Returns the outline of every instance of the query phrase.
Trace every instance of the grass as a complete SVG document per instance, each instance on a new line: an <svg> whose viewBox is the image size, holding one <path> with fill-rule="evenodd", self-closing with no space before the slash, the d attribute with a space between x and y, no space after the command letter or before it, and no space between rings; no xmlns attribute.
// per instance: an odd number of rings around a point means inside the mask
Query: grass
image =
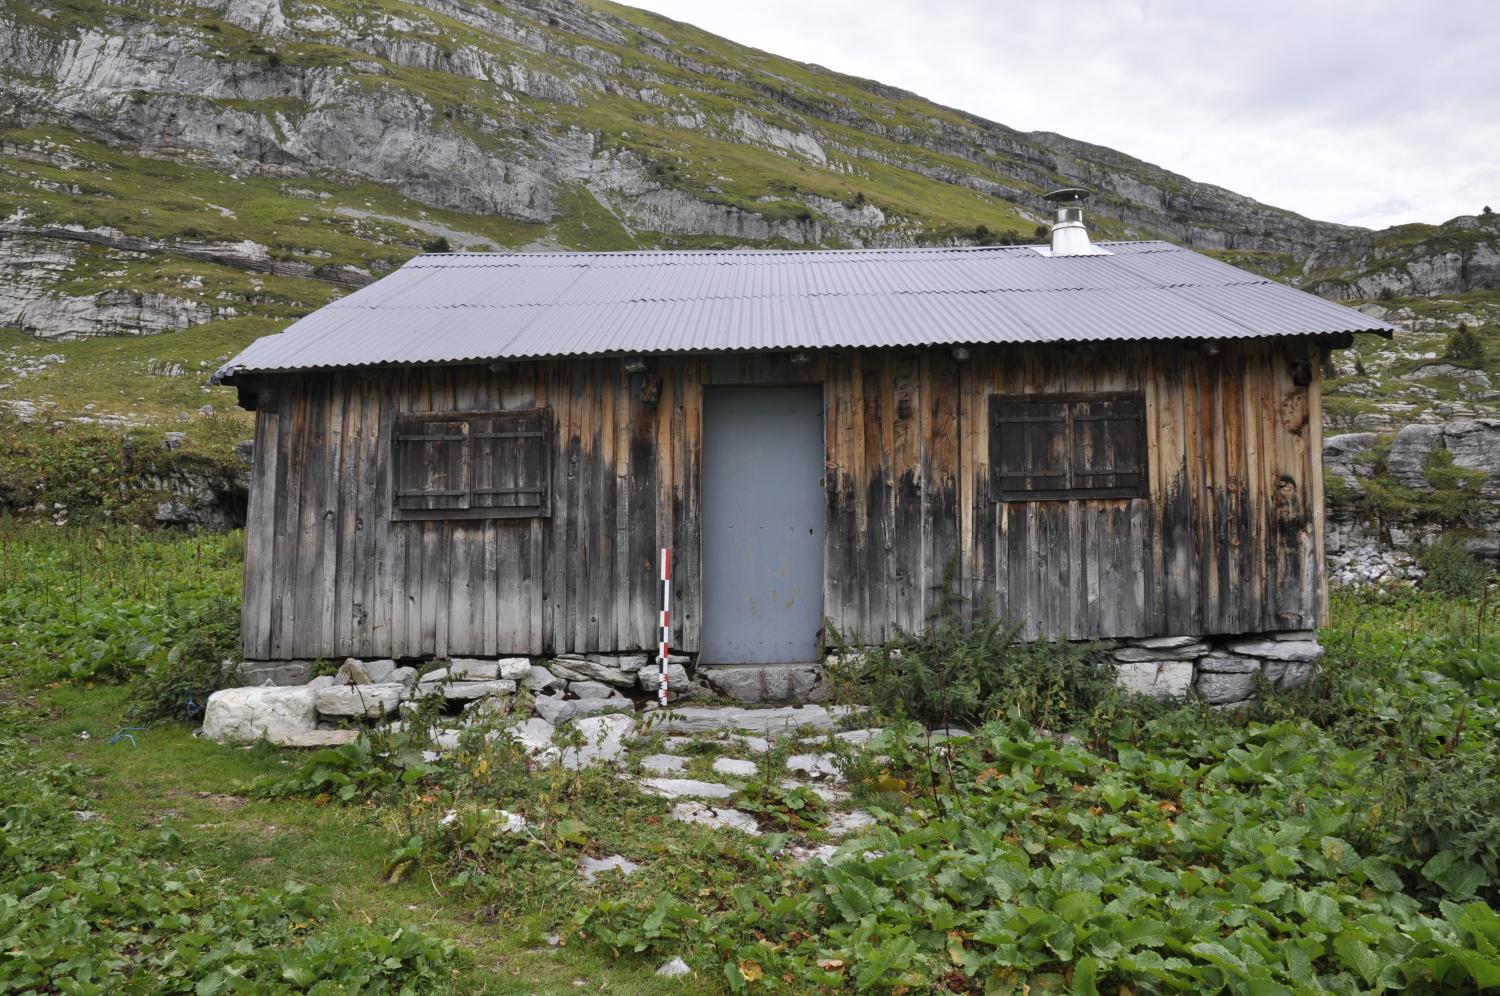
<svg viewBox="0 0 1500 996"><path fill-rule="evenodd" d="M251 414L238 409L234 388L209 386L208 379L217 367L258 337L280 330L276 322L263 319L244 318L216 322L197 328L142 337L108 337L62 342L43 342L13 329L0 329L0 355L8 357L10 363L52 355L64 356L64 362L51 364L35 374L22 378L11 376L0 397L25 398L50 408L53 418L121 416L134 423L173 422L208 405L241 423L246 437L252 431ZM182 374L162 373L177 365Z"/></svg>
<svg viewBox="0 0 1500 996"><path fill-rule="evenodd" d="M303 800L252 799L236 789L239 784L285 772L286 758L269 749L229 747L195 739L186 725L171 724L133 733L136 743L108 741L121 726L127 693L122 687L57 686L11 696L11 707L25 709L32 716L21 731L39 747L42 762L84 764L94 773L88 783L93 808L126 837L149 838L165 827L174 830L183 844L174 859L184 871L232 894L279 887L288 879L326 887L338 912L333 922L367 926L384 920L401 922L458 942L471 959L450 981L455 991L471 993L576 993L578 980L608 979L606 992L646 994L686 992L695 989L655 978L652 966L620 965L609 953L576 944L553 948L545 942L546 909L501 925L477 914L465 896L436 875L424 873L395 884L383 882L397 832L375 809L315 805Z"/></svg>
<svg viewBox="0 0 1500 996"><path fill-rule="evenodd" d="M1193 707L1141 709L1094 693L1050 714L1079 739L1059 742L992 700L977 737L941 749L891 716L889 732L869 750L835 748L858 800L878 821L849 847L884 852L885 858L800 868L773 853L783 834L822 841L820 808L774 786L790 743L769 754L741 800L773 835L757 844L667 820L667 805L601 768L578 773L529 765L506 743L471 736L440 765L390 779L392 761L219 745L194 738L185 722L141 724L126 719L142 684L97 681L162 667L161 651L180 644L191 606L238 587L236 539L5 526L0 595L0 737L23 737L32 753L27 771L89 771L74 807L95 811L117 847L146 855L143 869L189 883L198 902L288 901L287 880L327 890L307 939L403 926L458 946L443 964L443 988L472 993L572 992L581 984L620 993L871 988L1113 991L1118 987L1250 992L1253 978L1354 993L1400 982L1428 991L1500 971L1500 919L1494 911L1500 856L1485 822L1494 818L1500 608L1488 600L1414 593L1335 594L1325 681L1308 695L1276 697L1247 717ZM144 617L155 647L90 670L96 645L75 632L125 627L130 646ZM580 854L620 853L646 866L640 875L584 884L574 870ZM991 653L953 634L904 647L903 667L922 668L931 655ZM690 775L707 774L714 756L755 756L737 742L702 740L686 749ZM485 807L521 812L532 826L524 839L486 831ZM348 764L362 786L341 803L318 773ZM16 833L20 810L0 811L21 851L0 852L0 868L41 841ZM679 954L698 972L683 982L657 978L654 967ZM86 606L107 610L86 626L46 624ZM346 961L314 963L320 972L348 971ZM663 748L655 733L635 754ZM1014 709L1035 708L1024 688Z"/></svg>

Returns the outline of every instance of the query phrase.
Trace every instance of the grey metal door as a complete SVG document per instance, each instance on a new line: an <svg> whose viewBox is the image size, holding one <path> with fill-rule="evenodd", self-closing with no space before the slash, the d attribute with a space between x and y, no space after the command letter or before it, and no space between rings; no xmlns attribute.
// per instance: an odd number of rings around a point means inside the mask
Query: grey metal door
<svg viewBox="0 0 1500 996"><path fill-rule="evenodd" d="M821 479L825 471L822 387L789 387L712 387L705 389L702 493L703 577L702 660L710 664L810 662L821 658L818 635L823 617L822 593L824 517Z"/></svg>

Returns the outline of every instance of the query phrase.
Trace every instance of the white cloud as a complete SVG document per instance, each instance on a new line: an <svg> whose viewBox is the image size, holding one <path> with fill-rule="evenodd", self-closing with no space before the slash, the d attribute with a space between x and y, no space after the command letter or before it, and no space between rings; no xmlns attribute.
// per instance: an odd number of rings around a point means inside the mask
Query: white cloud
<svg viewBox="0 0 1500 996"><path fill-rule="evenodd" d="M1045 130L1112 148L1166 168L1319 219L1376 227L1414 221L1438 222L1500 202L1500 24L1488 0L1454 0L1417 4L1395 0L1262 0L1253 4L1218 0L1053 0L1047 3L980 0L637 0L647 8L750 46L896 86L1021 130Z"/></svg>

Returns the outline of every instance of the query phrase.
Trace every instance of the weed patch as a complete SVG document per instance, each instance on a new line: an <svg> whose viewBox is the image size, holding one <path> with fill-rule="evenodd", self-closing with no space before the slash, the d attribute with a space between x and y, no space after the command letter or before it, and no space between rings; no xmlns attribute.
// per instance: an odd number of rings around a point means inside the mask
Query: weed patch
<svg viewBox="0 0 1500 996"><path fill-rule="evenodd" d="M163 829L152 838L123 838L93 811L83 783L88 772L74 765L42 765L15 739L0 740L0 831L0 990L84 993L413 992L443 988L451 965L460 957L454 945L400 924L327 927L330 909L321 891L296 883L243 894L222 885L182 859L182 840L174 830Z"/></svg>

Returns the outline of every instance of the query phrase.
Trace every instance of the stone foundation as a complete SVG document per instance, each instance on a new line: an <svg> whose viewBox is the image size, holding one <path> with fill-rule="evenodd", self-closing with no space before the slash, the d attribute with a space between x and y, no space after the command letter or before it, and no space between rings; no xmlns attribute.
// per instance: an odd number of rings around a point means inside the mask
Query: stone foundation
<svg viewBox="0 0 1500 996"><path fill-rule="evenodd" d="M1299 686L1311 677L1323 652L1314 631L1286 631L1255 635L1203 638L1188 636L1116 640L1112 655L1116 663L1119 684L1130 691L1159 698L1183 698L1191 692L1209 704L1227 708L1250 703L1260 682L1277 690Z"/></svg>
<svg viewBox="0 0 1500 996"><path fill-rule="evenodd" d="M265 738L285 745L317 745L352 740L364 725L404 715L420 700L442 697L440 708L463 723L479 717L513 716L523 722L533 715L553 728L588 717L635 713L640 703L654 701L658 677L657 664L646 655L594 654L414 662L421 666L402 666L396 660L346 660L335 675L308 679L313 661L245 662L239 672L249 686L212 695L205 714L204 735L229 741ZM1251 702L1258 687L1289 688L1307 682L1323 652L1312 631L1289 631L1230 637L1169 636L1111 641L1110 650L1120 686L1138 694L1161 698L1196 697L1216 707L1231 708ZM697 666L689 656L673 656L669 663L669 685L675 704L716 695L745 705L825 702L829 695L824 664Z"/></svg>

